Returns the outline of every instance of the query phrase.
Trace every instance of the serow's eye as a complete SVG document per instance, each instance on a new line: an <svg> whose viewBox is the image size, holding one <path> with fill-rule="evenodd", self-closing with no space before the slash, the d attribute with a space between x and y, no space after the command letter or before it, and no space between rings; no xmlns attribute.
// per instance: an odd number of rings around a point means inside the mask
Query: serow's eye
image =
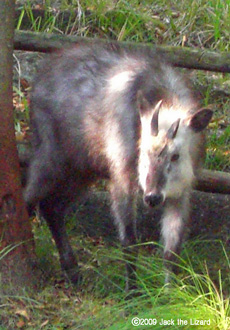
<svg viewBox="0 0 230 330"><path fill-rule="evenodd" d="M176 162L179 158L179 154L176 154L176 153L172 155L171 158L171 162Z"/></svg>

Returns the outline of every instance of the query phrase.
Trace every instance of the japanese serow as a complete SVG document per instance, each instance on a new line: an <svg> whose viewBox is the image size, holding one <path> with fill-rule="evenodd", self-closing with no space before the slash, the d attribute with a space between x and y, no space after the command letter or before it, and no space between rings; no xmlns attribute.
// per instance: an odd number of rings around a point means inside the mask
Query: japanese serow
<svg viewBox="0 0 230 330"><path fill-rule="evenodd" d="M113 44L85 45L80 44L68 50L64 50L52 55L43 65L36 77L31 96L34 155L29 168L26 188L24 196L29 208L38 205L42 216L46 219L51 231L59 252L61 265L73 283L79 280L79 270L64 227L64 214L70 204L79 196L98 178L108 179L111 198L112 210L122 246L126 252L134 253L135 249L129 249L136 241L135 226L136 222L135 205L138 189L142 189L144 203L149 207L163 206L164 211L161 222L164 247L164 259L171 261L180 251L186 222L189 215L189 198L193 180L204 158L204 138L203 131L211 119L212 111L208 109L200 109L180 75L153 52L125 49ZM127 262L127 289L135 287L135 267L131 262Z"/></svg>

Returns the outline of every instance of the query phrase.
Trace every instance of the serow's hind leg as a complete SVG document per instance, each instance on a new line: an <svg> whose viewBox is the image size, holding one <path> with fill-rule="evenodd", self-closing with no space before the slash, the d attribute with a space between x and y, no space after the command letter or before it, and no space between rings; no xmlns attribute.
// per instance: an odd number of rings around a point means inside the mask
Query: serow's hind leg
<svg viewBox="0 0 230 330"><path fill-rule="evenodd" d="M41 215L45 218L50 229L58 250L59 254L60 262L62 269L66 273L67 277L73 284L77 284L80 280L78 264L69 241L66 231L64 220L65 212L70 203L69 199L62 195L58 194L59 195L51 195L45 199L42 200L39 205Z"/></svg>
<svg viewBox="0 0 230 330"><path fill-rule="evenodd" d="M136 216L135 207L136 197L129 185L125 180L121 181L113 180L110 187L110 190L112 202L112 209L119 235L120 241L123 247L124 255L126 262L126 291L128 292L131 290L136 289L136 261L138 252L136 245Z"/></svg>
<svg viewBox="0 0 230 330"><path fill-rule="evenodd" d="M50 151L49 143L47 148L45 144L42 144L35 152L34 158L29 166L26 177L26 186L24 192L24 198L26 203L29 210L34 208L38 204L40 200L44 199L54 189L56 182L62 178L64 172L61 158L60 156L57 162L58 157L54 155L54 151Z"/></svg>

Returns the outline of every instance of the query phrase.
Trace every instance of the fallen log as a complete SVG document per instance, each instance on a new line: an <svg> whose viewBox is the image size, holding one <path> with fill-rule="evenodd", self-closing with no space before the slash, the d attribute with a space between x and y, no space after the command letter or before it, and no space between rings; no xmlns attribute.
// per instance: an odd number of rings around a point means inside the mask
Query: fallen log
<svg viewBox="0 0 230 330"><path fill-rule="evenodd" d="M159 46L151 44L140 44L124 42L119 42L119 45L123 45L125 47L134 47L132 48L140 47L144 50L146 47L152 49L154 53L156 51L174 65L178 67L181 67L189 69L195 69L220 72L230 72L230 53L207 51L209 50L192 49L187 47L165 46ZM15 50L34 51L47 53L81 42L89 43L97 41L95 39L72 36L67 36L52 34L38 33L26 31L15 31L15 37L14 46ZM97 42L107 42L110 40L98 39ZM113 43L117 44L114 40Z"/></svg>
<svg viewBox="0 0 230 330"><path fill-rule="evenodd" d="M194 189L204 192L218 193L223 194L230 194L230 173L218 171L213 171L205 169L202 169L198 174L197 179L196 183L195 181Z"/></svg>

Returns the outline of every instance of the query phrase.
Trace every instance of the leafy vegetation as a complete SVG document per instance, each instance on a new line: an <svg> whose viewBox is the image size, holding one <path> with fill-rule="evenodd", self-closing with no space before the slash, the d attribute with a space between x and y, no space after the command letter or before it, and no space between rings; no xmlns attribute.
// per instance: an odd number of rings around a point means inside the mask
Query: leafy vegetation
<svg viewBox="0 0 230 330"><path fill-rule="evenodd" d="M180 274L174 277L170 288L165 287L161 255L161 247L152 242L141 244L137 270L138 282L137 297L127 300L124 290L124 257L117 246L101 237L94 238L74 232L71 222L68 228L80 262L83 279L80 288L74 288L63 279L59 264L57 252L47 226L35 221L34 230L39 266L42 272L39 292L32 295L25 292L19 296L0 296L0 330L13 329L39 330L92 329L133 329L132 318L157 320L157 324L139 326L138 329L191 329L226 330L230 328L229 297L229 251L222 241L210 241L202 239L194 241L190 240L186 245L179 262ZM230 0L182 0L178 1L156 0L133 1L117 0L62 0L58 1L44 0L35 8L41 11L35 12L33 2L28 0L24 5L20 5L16 28L64 34L72 34L85 37L96 37L124 41L143 42L213 49L217 51L229 51L230 40ZM194 84L194 88L198 90L204 106L211 106L215 111L215 116L210 126L206 166L213 169L229 170L229 153L228 148L230 132L228 90L229 75L198 72L194 72L190 74ZM27 100L28 85L22 82L14 87L15 121L17 135L23 139L28 129L29 116ZM167 326L158 325L162 318L166 320L173 320L175 324ZM210 325L193 325L194 320L210 320ZM0 259L4 257L14 247L7 247L0 252ZM179 325L178 318L185 322ZM220 86L227 86L224 90Z"/></svg>

